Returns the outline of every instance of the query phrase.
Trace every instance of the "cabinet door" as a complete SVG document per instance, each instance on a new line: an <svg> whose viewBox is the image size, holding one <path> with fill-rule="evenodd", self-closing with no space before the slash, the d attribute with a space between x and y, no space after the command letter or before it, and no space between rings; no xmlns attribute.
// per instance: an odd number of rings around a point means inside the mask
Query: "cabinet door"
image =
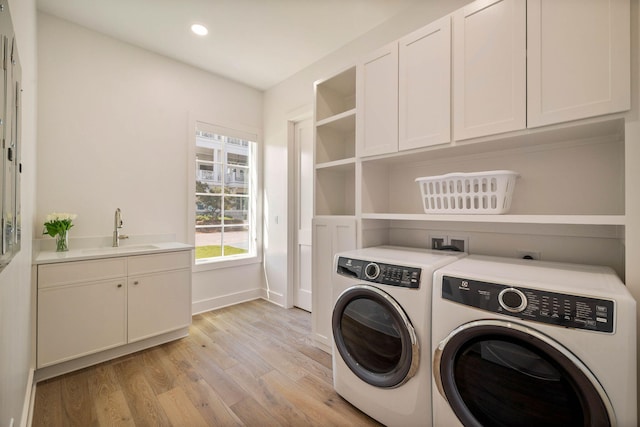
<svg viewBox="0 0 640 427"><path fill-rule="evenodd" d="M365 156L392 153L398 151L398 43L392 43L368 56L358 64L356 98L357 96L357 156Z"/></svg>
<svg viewBox="0 0 640 427"><path fill-rule="evenodd" d="M450 64L451 42L451 18L447 16L401 39L399 43L399 149L403 150L440 144L450 142L451 68Z"/></svg>
<svg viewBox="0 0 640 427"><path fill-rule="evenodd" d="M453 65L454 139L460 140L522 129L526 127L526 6L524 0L479 0L453 13Z"/></svg>
<svg viewBox="0 0 640 427"><path fill-rule="evenodd" d="M630 5L628 0L529 0L527 4L528 80L528 127L534 127L622 111L630 109Z"/></svg>
<svg viewBox="0 0 640 427"><path fill-rule="evenodd" d="M188 326L191 322L191 273L190 269L179 270L131 277L128 280L128 339L129 343Z"/></svg>
<svg viewBox="0 0 640 427"><path fill-rule="evenodd" d="M37 345L37 367L39 368L126 344L126 295L125 278L112 280L81 284L45 288L38 291Z"/></svg>
<svg viewBox="0 0 640 427"><path fill-rule="evenodd" d="M312 239L312 332L316 345L326 351L331 351L332 345L332 334L331 319L333 307L333 269L334 255L339 252L356 249L356 218L320 218L316 217L313 221Z"/></svg>

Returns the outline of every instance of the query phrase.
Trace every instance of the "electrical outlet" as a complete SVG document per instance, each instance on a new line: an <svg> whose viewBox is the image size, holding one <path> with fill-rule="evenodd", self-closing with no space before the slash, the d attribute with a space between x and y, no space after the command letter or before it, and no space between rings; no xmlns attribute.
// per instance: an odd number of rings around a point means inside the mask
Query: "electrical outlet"
<svg viewBox="0 0 640 427"><path fill-rule="evenodd" d="M448 246L452 246L463 252L468 251L468 237L462 236L433 235L429 236L429 241L431 249L439 250L443 248Z"/></svg>
<svg viewBox="0 0 640 427"><path fill-rule="evenodd" d="M468 251L468 237L454 236L449 236L448 241L449 239L448 245L455 247L461 251L461 252L465 252Z"/></svg>
<svg viewBox="0 0 640 427"><path fill-rule="evenodd" d="M517 253L517 257L522 259L535 260L540 260L541 258L541 252L539 251L525 250L518 250Z"/></svg>
<svg viewBox="0 0 640 427"><path fill-rule="evenodd" d="M448 240L447 236L430 236L429 240L430 244L430 248L433 249L437 250L448 244Z"/></svg>

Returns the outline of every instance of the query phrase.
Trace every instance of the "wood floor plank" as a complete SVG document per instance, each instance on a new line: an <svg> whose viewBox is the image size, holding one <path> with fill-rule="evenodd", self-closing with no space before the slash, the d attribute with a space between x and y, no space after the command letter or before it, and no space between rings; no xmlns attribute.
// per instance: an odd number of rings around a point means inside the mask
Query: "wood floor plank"
<svg viewBox="0 0 640 427"><path fill-rule="evenodd" d="M240 363L247 367L257 376L263 375L274 368L270 365L261 357L259 352L252 346L251 341L247 341L239 339L224 331L220 331L210 338L229 354L233 354L234 358ZM213 322L216 318L209 316L205 320Z"/></svg>
<svg viewBox="0 0 640 427"><path fill-rule="evenodd" d="M274 417L269 410L256 401L253 397L249 396L248 397L233 405L231 408L238 418L247 426L275 427L279 427L283 425L283 422Z"/></svg>
<svg viewBox="0 0 640 427"><path fill-rule="evenodd" d="M163 408L173 426L196 427L206 427L208 424L196 409L191 402L182 388L175 388L158 395L158 400Z"/></svg>
<svg viewBox="0 0 640 427"><path fill-rule="evenodd" d="M94 403L89 394L88 374L86 370L81 370L65 376L61 384L61 396L63 404L63 411L71 426L88 426L97 425L97 415L95 409Z"/></svg>
<svg viewBox="0 0 640 427"><path fill-rule="evenodd" d="M39 382L36 388L36 395L34 401L34 410L32 427L56 426L63 425L62 404L61 381L56 379Z"/></svg>
<svg viewBox="0 0 640 427"><path fill-rule="evenodd" d="M147 381L144 374L144 367L141 362L141 358L134 358L118 363L114 364L114 369L121 384L123 392L135 421L136 425L145 426L169 426L170 422L160 404L152 388Z"/></svg>
<svg viewBox="0 0 640 427"><path fill-rule="evenodd" d="M192 347L188 345L178 350L182 353L184 359L189 361L190 363L203 379L212 387L221 391L220 394L223 398L226 404L230 406L246 397L246 392L236 383L218 366L212 361L207 359L206 355L200 352L197 347Z"/></svg>
<svg viewBox="0 0 640 427"><path fill-rule="evenodd" d="M183 387L188 397L198 411L209 425L218 426L240 426L244 424L242 422L229 406L226 405L220 395L207 383L203 379Z"/></svg>
<svg viewBox="0 0 640 427"><path fill-rule="evenodd" d="M168 362L174 366L179 375L178 381L190 381L195 382L202 378L198 371L193 367L189 361L184 358L184 353L180 350L188 346L188 339L181 339L167 343L159 347L165 354Z"/></svg>
<svg viewBox="0 0 640 427"><path fill-rule="evenodd" d="M120 385L112 365L109 361L105 363L102 363L92 368L92 374L87 376L87 380L89 388L89 393L94 396L104 395L108 395L117 391L120 390Z"/></svg>
<svg viewBox="0 0 640 427"><path fill-rule="evenodd" d="M274 370L262 377L268 386L286 399L294 406L302 411L306 416L309 421L308 425L325 426L329 425L334 426L348 426L350 421L337 412L332 411L330 407L306 393L304 388L280 372Z"/></svg>
<svg viewBox="0 0 640 427"><path fill-rule="evenodd" d="M199 326L195 326L190 329L190 342L194 345L200 347L200 351L206 354L206 356L215 362L222 369L226 369L237 364L238 360L231 356L217 343L213 341L211 337L210 337L201 330Z"/></svg>
<svg viewBox="0 0 640 427"><path fill-rule="evenodd" d="M94 395L94 399L98 423L101 426L133 427L136 425L123 392L120 389L109 393L101 393L98 395Z"/></svg>
<svg viewBox="0 0 640 427"><path fill-rule="evenodd" d="M160 347L154 347L140 353L144 367L144 374L147 381L153 389L155 394L158 395L174 388L176 380L181 373L175 365L170 362L166 356L166 352Z"/></svg>
<svg viewBox="0 0 640 427"><path fill-rule="evenodd" d="M361 425L382 426L341 397L333 388L333 386L328 384L314 376L306 376L296 382L300 385L310 397L322 402L333 410L341 414L346 418L351 420L354 425Z"/></svg>
<svg viewBox="0 0 640 427"><path fill-rule="evenodd" d="M309 425L310 421L303 412L298 409L279 393L273 391L265 381L260 377L256 378L247 370L241 364L227 370L227 371L247 392L253 398L272 414L273 417L279 420L282 425L299 426L304 426Z"/></svg>
<svg viewBox="0 0 640 427"><path fill-rule="evenodd" d="M309 313L296 309L285 309L263 300L256 300L195 316L189 336L151 349L145 350L37 384L32 426L83 426L195 426L199 425L220 426L381 426L339 396L332 388L331 356L313 346Z"/></svg>

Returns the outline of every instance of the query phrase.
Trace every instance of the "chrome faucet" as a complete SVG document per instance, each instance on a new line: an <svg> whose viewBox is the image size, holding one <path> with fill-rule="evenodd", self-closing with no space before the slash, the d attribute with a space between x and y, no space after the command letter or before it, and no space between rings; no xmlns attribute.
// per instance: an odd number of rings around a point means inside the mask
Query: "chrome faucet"
<svg viewBox="0 0 640 427"><path fill-rule="evenodd" d="M114 219L114 223L113 242L112 247L119 247L119 243L121 239L127 239L128 236L120 234L119 229L123 228L123 222L121 216L121 211L118 207L115 212Z"/></svg>

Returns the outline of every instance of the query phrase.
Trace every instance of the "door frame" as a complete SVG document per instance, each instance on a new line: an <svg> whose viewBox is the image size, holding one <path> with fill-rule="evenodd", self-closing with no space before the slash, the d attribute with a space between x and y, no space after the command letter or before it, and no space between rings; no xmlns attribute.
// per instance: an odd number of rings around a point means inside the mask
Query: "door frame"
<svg viewBox="0 0 640 427"><path fill-rule="evenodd" d="M297 212L298 200L296 188L297 188L297 164L295 141L295 127L296 123L309 119L314 119L312 103L290 111L287 115L287 195L287 216L289 220L287 224L287 283L284 298L285 308L294 308L294 290L298 268L297 245L297 233L298 227ZM314 133L314 163L315 161L315 131Z"/></svg>

